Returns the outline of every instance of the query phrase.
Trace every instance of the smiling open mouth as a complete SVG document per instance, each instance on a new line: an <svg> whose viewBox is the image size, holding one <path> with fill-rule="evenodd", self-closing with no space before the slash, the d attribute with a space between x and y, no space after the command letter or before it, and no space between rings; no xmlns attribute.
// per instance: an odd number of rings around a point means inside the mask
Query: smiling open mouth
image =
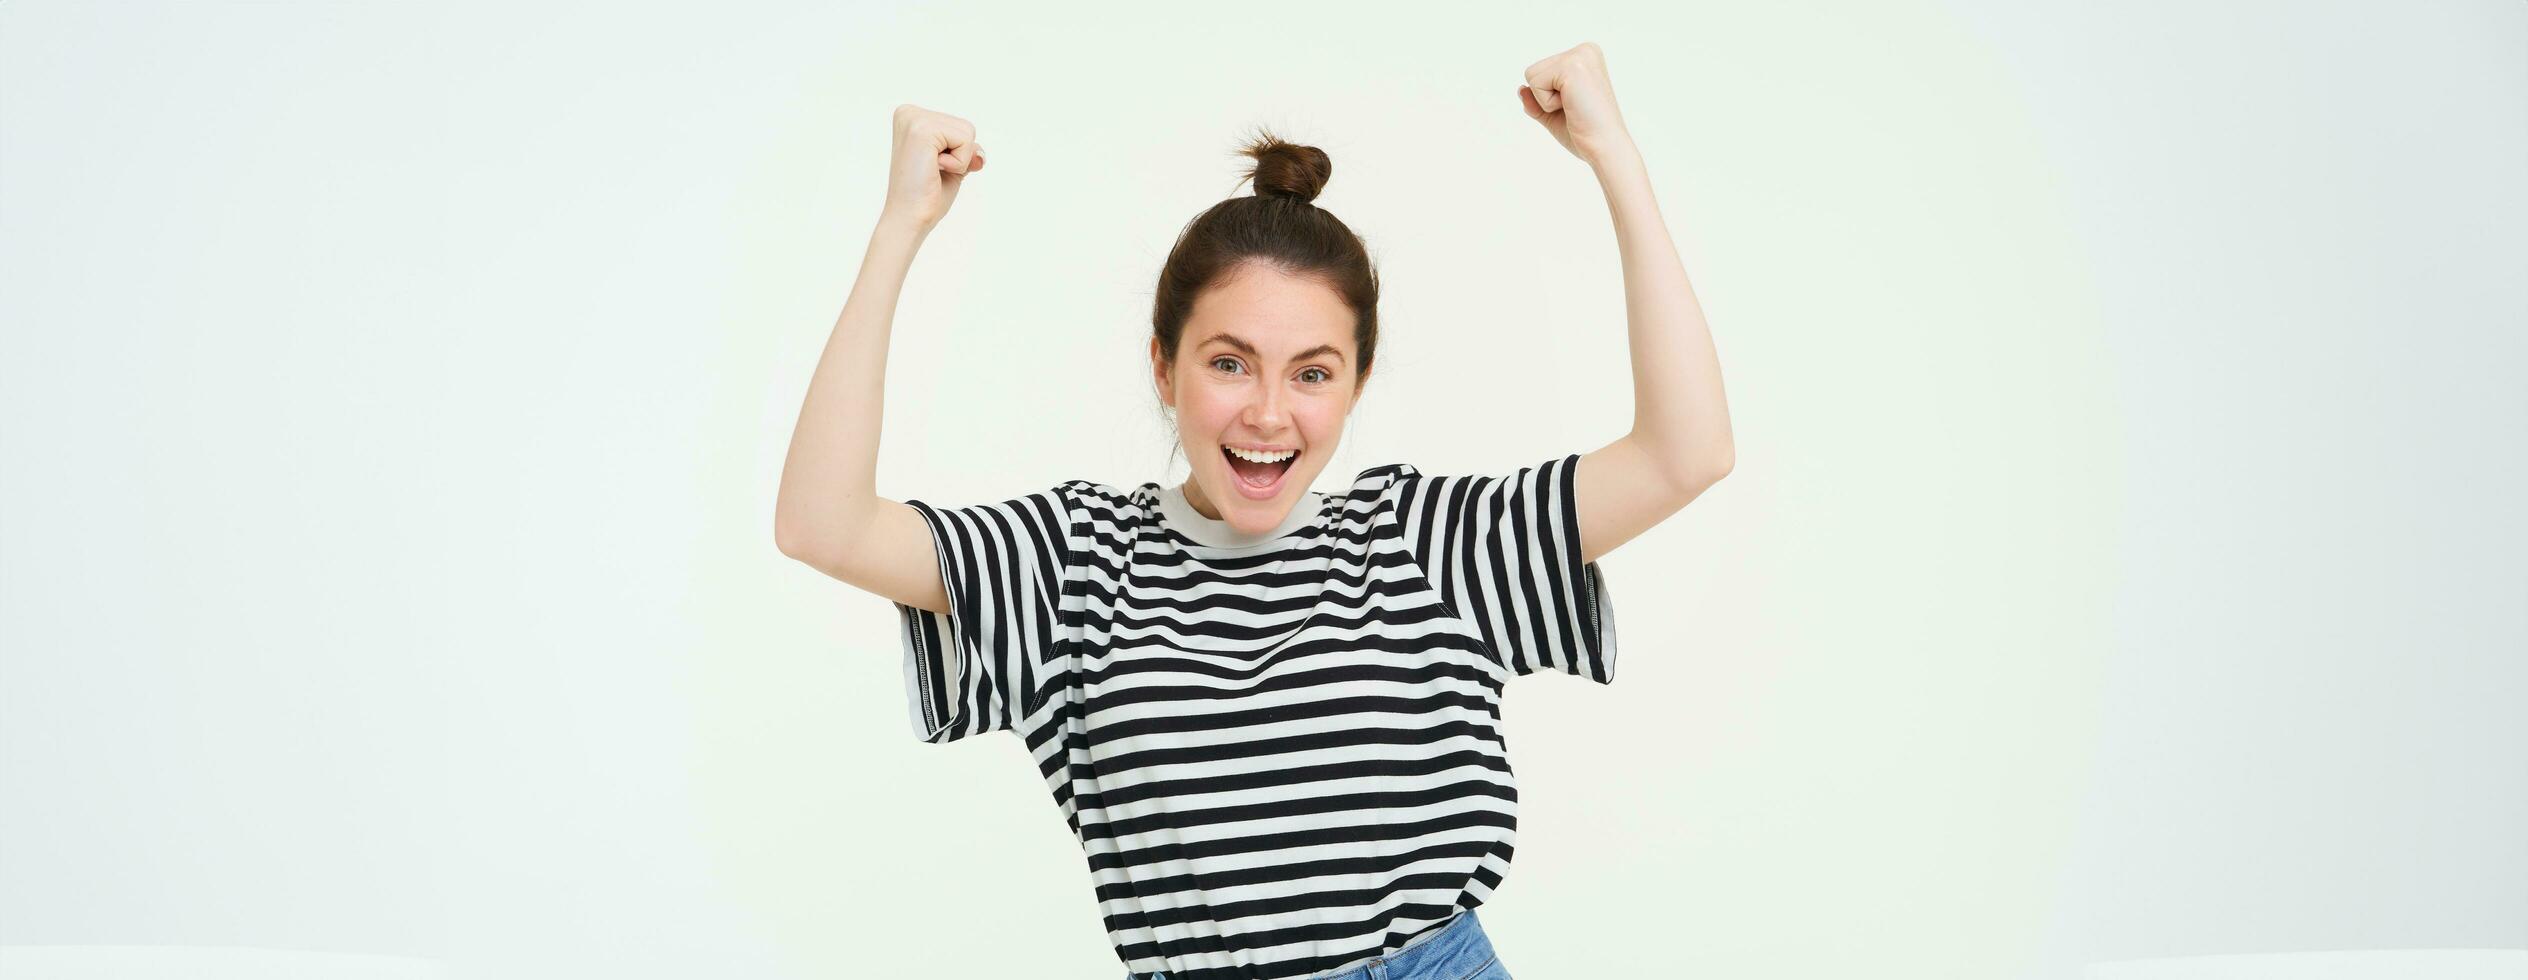
<svg viewBox="0 0 2528 980"><path fill-rule="evenodd" d="M1282 461L1271 463L1259 463L1244 459L1223 446L1221 450L1223 457L1239 479L1249 487L1261 489L1275 486L1294 464L1300 452L1294 450Z"/></svg>

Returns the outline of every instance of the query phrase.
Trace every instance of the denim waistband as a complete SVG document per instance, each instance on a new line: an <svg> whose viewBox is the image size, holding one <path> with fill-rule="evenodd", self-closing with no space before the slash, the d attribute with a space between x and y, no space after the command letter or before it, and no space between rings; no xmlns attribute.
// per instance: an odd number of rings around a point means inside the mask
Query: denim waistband
<svg viewBox="0 0 2528 980"><path fill-rule="evenodd" d="M1497 958L1472 908L1458 911L1447 924L1412 938L1403 948L1370 961L1343 968L1339 972L1312 975L1301 980L1456 980L1476 974ZM1127 980L1168 980L1164 971L1147 974L1127 973Z"/></svg>

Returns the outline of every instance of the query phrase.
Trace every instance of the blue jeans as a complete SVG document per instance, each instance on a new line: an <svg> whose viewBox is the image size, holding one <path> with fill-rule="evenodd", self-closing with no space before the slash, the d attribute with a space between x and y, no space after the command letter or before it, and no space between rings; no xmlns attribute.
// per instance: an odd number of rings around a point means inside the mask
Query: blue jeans
<svg viewBox="0 0 2528 980"><path fill-rule="evenodd" d="M1458 912L1448 924L1398 952L1317 980L1512 980L1481 927L1473 908ZM1147 974L1127 973L1127 980L1168 980L1164 971Z"/></svg>

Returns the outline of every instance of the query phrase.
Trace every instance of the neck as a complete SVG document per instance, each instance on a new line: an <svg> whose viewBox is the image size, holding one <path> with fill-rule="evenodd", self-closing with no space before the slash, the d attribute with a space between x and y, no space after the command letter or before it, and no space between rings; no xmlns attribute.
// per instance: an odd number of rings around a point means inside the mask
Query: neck
<svg viewBox="0 0 2528 980"><path fill-rule="evenodd" d="M1224 520L1217 508L1203 494L1198 482L1189 476L1181 488L1184 497L1197 513L1210 520Z"/></svg>
<svg viewBox="0 0 2528 980"><path fill-rule="evenodd" d="M1185 484L1162 491L1160 505L1166 520L1187 537L1207 547L1236 549L1259 547L1316 519L1323 507L1323 495L1313 492L1301 493L1274 528L1257 531L1243 531L1229 525L1224 518L1205 513L1198 508L1209 502L1200 503L1200 484L1190 481Z"/></svg>

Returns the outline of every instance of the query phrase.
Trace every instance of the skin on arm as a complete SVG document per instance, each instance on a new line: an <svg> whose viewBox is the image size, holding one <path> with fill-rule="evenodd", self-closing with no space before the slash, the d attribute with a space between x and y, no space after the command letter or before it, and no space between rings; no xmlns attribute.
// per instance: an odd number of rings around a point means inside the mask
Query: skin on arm
<svg viewBox="0 0 2528 980"><path fill-rule="evenodd" d="M1703 314L1651 190L1646 167L1620 116L1599 46L1585 43L1531 65L1518 94L1526 113L1596 172L1614 221L1625 280L1635 411L1631 432L1581 457L1573 477L1582 560L1594 561L1676 513L1733 469L1734 445L1716 352Z"/></svg>
<svg viewBox="0 0 2528 980"><path fill-rule="evenodd" d="M885 363L895 307L915 253L949 207L964 176L981 169L985 161L971 124L955 117L904 104L895 110L888 196L857 277L812 377L785 461L776 508L775 542L782 553L856 587L917 608L946 613L949 605L928 523L911 505L877 495L874 477L882 423Z"/></svg>

